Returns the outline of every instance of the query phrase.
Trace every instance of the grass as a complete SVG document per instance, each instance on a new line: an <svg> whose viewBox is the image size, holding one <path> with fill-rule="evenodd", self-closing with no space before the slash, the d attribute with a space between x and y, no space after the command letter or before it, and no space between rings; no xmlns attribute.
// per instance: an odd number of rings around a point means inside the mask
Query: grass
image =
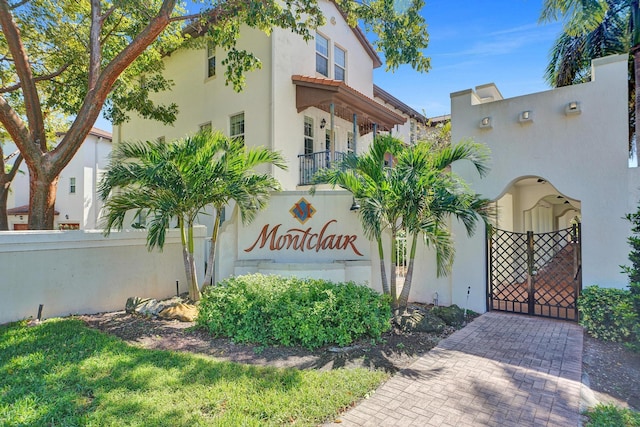
<svg viewBox="0 0 640 427"><path fill-rule="evenodd" d="M88 328L77 319L52 319L32 328L23 322L0 326L0 426L214 426L314 425L336 414L373 390L388 377L385 373L361 369L345 370L339 369L325 372L270 368L216 361L202 356L173 352L143 349L131 346L116 338Z"/></svg>
<svg viewBox="0 0 640 427"><path fill-rule="evenodd" d="M620 408L610 404L606 405L600 404L586 412L589 420L585 427L636 427L640 426L640 413L627 409Z"/></svg>

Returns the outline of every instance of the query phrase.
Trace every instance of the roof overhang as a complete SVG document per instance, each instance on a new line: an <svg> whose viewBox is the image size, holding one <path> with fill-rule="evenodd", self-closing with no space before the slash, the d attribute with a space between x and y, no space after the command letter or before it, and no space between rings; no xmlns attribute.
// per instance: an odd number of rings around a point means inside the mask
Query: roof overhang
<svg viewBox="0 0 640 427"><path fill-rule="evenodd" d="M341 81L297 75L292 75L292 81L296 86L296 106L299 113L310 107L314 107L330 113L330 105L334 104L334 115L348 121L353 121L353 115L356 114L361 136L372 131L373 125L377 125L379 130L384 131L391 130L395 125L404 124L407 119L376 101L350 87Z"/></svg>

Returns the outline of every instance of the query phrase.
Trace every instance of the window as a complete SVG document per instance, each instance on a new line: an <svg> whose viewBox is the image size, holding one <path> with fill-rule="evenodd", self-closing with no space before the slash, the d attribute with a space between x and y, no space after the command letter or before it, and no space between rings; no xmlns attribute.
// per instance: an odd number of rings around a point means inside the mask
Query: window
<svg viewBox="0 0 640 427"><path fill-rule="evenodd" d="M212 130L212 126L211 122L206 122L208 123L201 124L199 127L200 131L210 131Z"/></svg>
<svg viewBox="0 0 640 427"><path fill-rule="evenodd" d="M304 155L311 155L314 151L314 122L313 118L304 116Z"/></svg>
<svg viewBox="0 0 640 427"><path fill-rule="evenodd" d="M76 192L76 179L75 177L71 177L69 180L69 193L71 194L75 194Z"/></svg>
<svg viewBox="0 0 640 427"><path fill-rule="evenodd" d="M329 77L329 40L316 32L316 71L326 77Z"/></svg>
<svg viewBox="0 0 640 427"><path fill-rule="evenodd" d="M207 76L208 78L215 77L216 73L216 62L215 49L215 45L211 43L209 43L207 47Z"/></svg>
<svg viewBox="0 0 640 427"><path fill-rule="evenodd" d="M244 141L245 127L245 120L244 113L240 113L230 117L230 136L233 138L239 138Z"/></svg>
<svg viewBox="0 0 640 427"><path fill-rule="evenodd" d="M346 73L346 52L338 46L334 46L334 79L344 81Z"/></svg>
<svg viewBox="0 0 640 427"><path fill-rule="evenodd" d="M350 153L354 153L354 133L352 132L347 132L347 152Z"/></svg>

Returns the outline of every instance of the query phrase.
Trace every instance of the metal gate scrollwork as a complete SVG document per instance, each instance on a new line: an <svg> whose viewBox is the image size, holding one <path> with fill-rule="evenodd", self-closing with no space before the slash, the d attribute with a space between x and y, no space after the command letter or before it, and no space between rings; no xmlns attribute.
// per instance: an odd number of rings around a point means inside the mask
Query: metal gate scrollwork
<svg viewBox="0 0 640 427"><path fill-rule="evenodd" d="M581 260L580 223L570 228L547 233L518 233L493 228L489 238L488 309L577 321L578 315L576 304L581 287Z"/></svg>

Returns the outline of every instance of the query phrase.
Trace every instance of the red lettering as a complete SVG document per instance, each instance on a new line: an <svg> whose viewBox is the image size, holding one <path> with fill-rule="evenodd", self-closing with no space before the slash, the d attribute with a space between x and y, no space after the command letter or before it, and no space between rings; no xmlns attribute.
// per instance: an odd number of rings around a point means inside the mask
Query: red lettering
<svg viewBox="0 0 640 427"><path fill-rule="evenodd" d="M363 256L356 246L357 235L343 235L331 234L325 235L330 225L338 221L334 219L325 223L319 233L312 233L312 228L310 227L305 230L294 228L288 229L284 234L278 234L279 229L282 224L278 224L270 229L270 224L266 224L261 230L257 238L250 247L243 250L246 252L251 252L257 247L262 250L269 242L268 248L272 251L288 250L290 249L302 252L306 250L314 250L318 252L322 250L346 250L350 249L359 256Z"/></svg>

